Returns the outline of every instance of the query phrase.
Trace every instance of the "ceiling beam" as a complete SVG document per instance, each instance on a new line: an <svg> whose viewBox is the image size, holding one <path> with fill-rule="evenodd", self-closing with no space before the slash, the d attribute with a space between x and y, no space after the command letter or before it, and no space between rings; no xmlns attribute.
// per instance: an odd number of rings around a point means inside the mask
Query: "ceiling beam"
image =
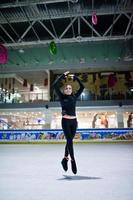
<svg viewBox="0 0 133 200"><path fill-rule="evenodd" d="M125 32L125 36L126 36L129 30L130 26L132 22L133 14L132 14L129 20L126 31Z"/></svg>
<svg viewBox="0 0 133 200"><path fill-rule="evenodd" d="M93 30L98 37L101 37L100 33L98 33L90 23L82 16L81 18L89 27L89 29L90 27L92 31Z"/></svg>
<svg viewBox="0 0 133 200"><path fill-rule="evenodd" d="M0 27L3 31L10 39L14 44L15 42L15 41L11 36L1 24L0 23Z"/></svg>
<svg viewBox="0 0 133 200"><path fill-rule="evenodd" d="M29 27L27 28L20 38L19 37L18 43L19 45L19 42L23 41L22 40L31 28L35 23L35 21L31 22L33 23L30 23Z"/></svg>
<svg viewBox="0 0 133 200"><path fill-rule="evenodd" d="M33 31L37 39L40 40L40 39L37 33L32 24L27 12L26 13L26 9L25 11L22 7L20 7L23 13L26 17L28 20L28 22L31 27L31 28Z"/></svg>
<svg viewBox="0 0 133 200"><path fill-rule="evenodd" d="M52 36L52 38L56 40L57 39L53 34L46 26L42 21L38 21L38 23L40 23L45 30Z"/></svg>
<svg viewBox="0 0 133 200"><path fill-rule="evenodd" d="M32 0L28 1L24 0L23 1L19 2L21 1L17 1L12 3L13 2L5 3L0 4L0 8L11 8L12 7L13 8L23 6L21 7L32 5L48 4L57 3L65 2L69 1L72 2L72 0Z"/></svg>
<svg viewBox="0 0 133 200"><path fill-rule="evenodd" d="M12 30L18 38L20 37L16 31L13 27L9 20L8 18L7 20L7 16L6 18L0 10L0 15L5 19Z"/></svg>
<svg viewBox="0 0 133 200"><path fill-rule="evenodd" d="M70 43L79 42L100 41L121 40L125 40L132 39L133 37L133 35L129 35L125 36L124 35L122 36L115 36L107 37L103 36L99 37L83 37L79 36L75 38L65 38L60 40L60 39L55 40L56 43ZM23 41L20 43L15 42L13 43L9 43L3 44L10 49L11 48L17 49L21 47L24 48L30 48L34 46L38 46L45 45L49 44L51 41L52 40L43 40L39 41L33 41L23 42Z"/></svg>
<svg viewBox="0 0 133 200"><path fill-rule="evenodd" d="M63 32L60 36L59 39L62 39L65 34L69 29L75 21L77 18L73 18L73 20L71 20L71 21L68 26L67 26Z"/></svg>
<svg viewBox="0 0 133 200"><path fill-rule="evenodd" d="M104 36L106 36L109 31L111 30L114 25L118 20L121 16L123 14L119 14L113 22L105 32L103 35Z"/></svg>
<svg viewBox="0 0 133 200"><path fill-rule="evenodd" d="M51 18L51 15L48 9L46 3L45 6L46 12L49 17L50 22L53 30L56 37L57 38L58 38L55 28L53 22Z"/></svg>
<svg viewBox="0 0 133 200"><path fill-rule="evenodd" d="M44 9L40 9L39 11L39 15L35 16L36 15L31 15L30 18L31 21L42 20L57 19L61 19L70 18L70 10L71 12L71 17L79 17L83 16L86 17L91 16L93 11L92 8L88 8L84 7L81 9L80 10L77 4L75 7L77 6L77 8L73 9L71 6L69 11L66 7L64 10L64 12L60 12L60 10L57 6L56 12L57 11L55 15L55 9L49 9L49 13L43 12L46 10ZM128 17L129 16L130 18L129 14L132 14L133 6L129 7L128 9L126 8L120 8L116 10L115 11L115 6L109 6L108 4L108 7L101 7L100 9L96 8L95 9L97 16L112 15L114 15L114 11L116 15L120 14L124 14ZM24 22L28 22L28 20L24 14L18 15L17 12L20 12L20 6L19 8L12 10L12 15L9 15L9 17L7 11L6 14L7 18L10 18L10 23L17 23ZM7 22L4 17L1 17L0 19L0 23L2 24L6 24ZM30 8L30 6L28 7L30 13L30 9L31 9L31 13L33 8L34 7ZM25 7L21 7L25 10L27 8ZM3 11L5 11L1 9L1 13ZM78 13L77 11L78 9ZM35 6L36 8L36 5Z"/></svg>

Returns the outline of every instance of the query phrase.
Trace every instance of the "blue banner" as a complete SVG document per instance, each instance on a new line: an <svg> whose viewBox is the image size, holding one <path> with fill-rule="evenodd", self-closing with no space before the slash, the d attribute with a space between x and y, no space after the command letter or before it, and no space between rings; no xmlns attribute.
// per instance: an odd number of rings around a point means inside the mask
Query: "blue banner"
<svg viewBox="0 0 133 200"><path fill-rule="evenodd" d="M22 129L16 130L12 130L8 129L10 130L0 130L0 140L46 140L55 139L57 140L64 139L64 135L62 129L41 129L43 130L37 129L33 130L27 129L29 130L25 129L21 130ZM94 128L96 129L77 129L76 136L75 134L75 139L79 139L83 140L90 139L94 139L113 138L117 138L122 137L120 138L121 140L123 136L124 137L128 139L133 139L133 128L122 128L98 129Z"/></svg>

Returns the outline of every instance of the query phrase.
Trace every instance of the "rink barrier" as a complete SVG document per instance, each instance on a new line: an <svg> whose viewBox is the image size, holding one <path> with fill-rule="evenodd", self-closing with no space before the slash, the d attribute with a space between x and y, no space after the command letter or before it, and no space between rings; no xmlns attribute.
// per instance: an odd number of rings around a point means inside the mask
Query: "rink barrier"
<svg viewBox="0 0 133 200"><path fill-rule="evenodd" d="M0 140L11 140L9 141L15 140L19 141L20 140L49 140L53 139L58 140L64 139L64 135L62 129L12 129L14 130L11 129L7 130L0 130ZM93 129L92 128L88 129L77 129L76 136L75 134L75 139L85 140L94 139L103 139L107 138L114 139L112 138L127 139L133 139L133 128L108 128L104 129L98 128Z"/></svg>

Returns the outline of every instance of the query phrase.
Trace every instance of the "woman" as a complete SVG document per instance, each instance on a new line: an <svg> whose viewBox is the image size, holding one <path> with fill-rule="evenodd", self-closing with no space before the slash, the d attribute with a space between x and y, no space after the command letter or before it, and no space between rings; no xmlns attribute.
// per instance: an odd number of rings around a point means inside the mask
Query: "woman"
<svg viewBox="0 0 133 200"><path fill-rule="evenodd" d="M65 79L68 76L69 72L70 71L67 71L58 78L57 78L53 84L53 86L58 96L61 104L62 110L62 127L66 140L65 153L64 157L61 162L62 165L64 170L67 171L68 169L68 160L69 160L68 156L70 155L71 161L72 171L75 175L77 173L77 169L75 160L74 156L73 143L73 139L75 135L77 126L76 109L76 101L77 99L81 94L84 88L83 84L81 82L78 78L77 76L73 75L73 80L77 80L79 84L80 87L76 93L74 94L72 90L72 86L70 85L69 84L64 87L64 91L63 94L60 90L59 84L61 80Z"/></svg>
<svg viewBox="0 0 133 200"><path fill-rule="evenodd" d="M127 127L132 128L133 128L133 113L130 113L130 114L127 121Z"/></svg>

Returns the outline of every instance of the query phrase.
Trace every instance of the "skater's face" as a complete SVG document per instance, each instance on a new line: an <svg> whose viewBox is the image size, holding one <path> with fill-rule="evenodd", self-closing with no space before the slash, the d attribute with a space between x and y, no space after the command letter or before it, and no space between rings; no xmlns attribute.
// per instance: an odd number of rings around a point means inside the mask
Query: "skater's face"
<svg viewBox="0 0 133 200"><path fill-rule="evenodd" d="M66 85L64 88L64 94L67 95L71 95L72 93L72 86L70 85Z"/></svg>

